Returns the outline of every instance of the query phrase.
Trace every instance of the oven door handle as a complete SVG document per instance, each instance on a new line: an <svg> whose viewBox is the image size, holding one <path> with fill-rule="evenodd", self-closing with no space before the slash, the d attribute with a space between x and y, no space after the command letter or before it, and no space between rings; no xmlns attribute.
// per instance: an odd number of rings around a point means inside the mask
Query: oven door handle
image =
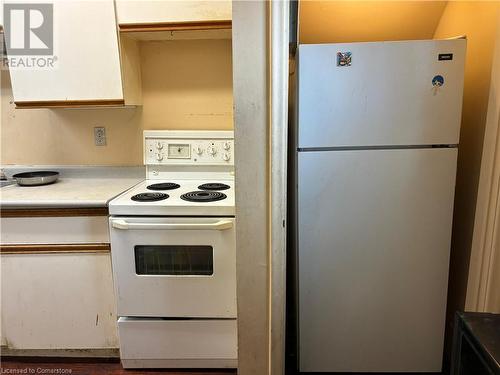
<svg viewBox="0 0 500 375"><path fill-rule="evenodd" d="M152 230L150 229L159 230L225 230L233 228L233 222L229 220L221 220L217 222L213 223L144 223L132 223L122 219L116 219L112 221L112 227L116 229L125 230Z"/></svg>

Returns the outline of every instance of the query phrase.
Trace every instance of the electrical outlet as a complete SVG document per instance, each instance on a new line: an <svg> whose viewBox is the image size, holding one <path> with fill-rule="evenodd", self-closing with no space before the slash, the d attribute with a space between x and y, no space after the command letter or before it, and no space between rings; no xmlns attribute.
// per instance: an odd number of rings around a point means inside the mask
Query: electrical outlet
<svg viewBox="0 0 500 375"><path fill-rule="evenodd" d="M94 127L94 141L96 146L106 146L106 136L105 127Z"/></svg>

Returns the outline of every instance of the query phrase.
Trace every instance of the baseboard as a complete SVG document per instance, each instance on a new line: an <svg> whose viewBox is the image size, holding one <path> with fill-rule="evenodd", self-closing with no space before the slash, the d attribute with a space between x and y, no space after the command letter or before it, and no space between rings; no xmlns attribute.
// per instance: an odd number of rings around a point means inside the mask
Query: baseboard
<svg viewBox="0 0 500 375"><path fill-rule="evenodd" d="M59 361L63 362L74 361L80 361L113 362L118 362L120 357L119 348L87 349L12 349L1 345L0 350L1 360L8 360L10 359L18 361L25 361L42 362L46 361L50 362Z"/></svg>

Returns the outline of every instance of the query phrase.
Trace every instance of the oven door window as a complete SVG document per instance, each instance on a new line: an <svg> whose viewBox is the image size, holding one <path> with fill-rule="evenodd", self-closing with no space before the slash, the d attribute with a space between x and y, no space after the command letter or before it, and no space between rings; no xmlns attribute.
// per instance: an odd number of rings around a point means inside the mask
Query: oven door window
<svg viewBox="0 0 500 375"><path fill-rule="evenodd" d="M136 245L134 249L135 253L135 266L137 275L161 275L184 276L208 276L213 275L213 246L206 246L166 245Z"/></svg>

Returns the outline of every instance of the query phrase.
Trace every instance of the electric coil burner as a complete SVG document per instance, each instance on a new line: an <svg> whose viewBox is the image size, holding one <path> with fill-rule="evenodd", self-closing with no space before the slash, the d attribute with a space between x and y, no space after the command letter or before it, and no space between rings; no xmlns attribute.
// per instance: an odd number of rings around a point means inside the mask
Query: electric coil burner
<svg viewBox="0 0 500 375"><path fill-rule="evenodd" d="M166 182L164 183L157 183L149 185L147 187L148 190L153 190L157 191L160 190L172 190L180 188L180 185L176 183Z"/></svg>
<svg viewBox="0 0 500 375"><path fill-rule="evenodd" d="M160 201L168 198L170 196L164 193L138 193L140 194L133 195L131 198L132 200L142 202L147 202Z"/></svg>
<svg viewBox="0 0 500 375"><path fill-rule="evenodd" d="M199 186L197 187L201 190L208 190L212 191L225 190L229 189L231 187L229 185L221 183L206 183Z"/></svg>
<svg viewBox="0 0 500 375"><path fill-rule="evenodd" d="M189 192L181 195L180 198L187 201L194 202L212 202L222 200L226 198L226 194L216 191L192 191L194 192Z"/></svg>

